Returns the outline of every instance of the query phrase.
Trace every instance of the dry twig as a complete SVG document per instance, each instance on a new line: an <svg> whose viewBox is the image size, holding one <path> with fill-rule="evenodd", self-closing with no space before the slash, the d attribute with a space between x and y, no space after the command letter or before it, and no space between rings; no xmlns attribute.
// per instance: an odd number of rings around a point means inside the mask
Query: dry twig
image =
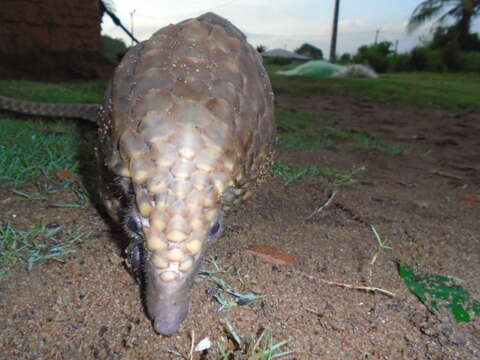
<svg viewBox="0 0 480 360"><path fill-rule="evenodd" d="M312 217L316 215L322 211L328 206L330 205L336 195L338 191L339 190L334 190L326 202L321 206L313 211L305 220L306 221L310 220Z"/></svg>
<svg viewBox="0 0 480 360"><path fill-rule="evenodd" d="M190 356L190 360L193 360L193 356L195 343L195 333L193 328L191 331L191 343Z"/></svg>
<svg viewBox="0 0 480 360"><path fill-rule="evenodd" d="M302 272L300 272L302 275L312 280L320 281L329 285L333 285L351 289L359 290L369 292L377 292L390 297L395 297L395 294L387 290L380 288L376 287L364 286L359 286L348 284L331 281L326 280L318 278L316 278L312 276Z"/></svg>

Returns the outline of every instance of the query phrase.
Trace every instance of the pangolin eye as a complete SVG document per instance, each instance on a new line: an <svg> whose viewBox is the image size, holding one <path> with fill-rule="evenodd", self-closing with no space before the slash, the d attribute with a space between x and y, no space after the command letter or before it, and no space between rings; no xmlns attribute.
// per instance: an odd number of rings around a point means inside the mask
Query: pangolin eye
<svg viewBox="0 0 480 360"><path fill-rule="evenodd" d="M220 228L220 224L217 220L217 222L215 222L213 226L210 228L209 232L209 236L213 236L217 234Z"/></svg>
<svg viewBox="0 0 480 360"><path fill-rule="evenodd" d="M137 235L140 235L140 227L133 217L129 217L129 218L126 225L127 225L128 230Z"/></svg>

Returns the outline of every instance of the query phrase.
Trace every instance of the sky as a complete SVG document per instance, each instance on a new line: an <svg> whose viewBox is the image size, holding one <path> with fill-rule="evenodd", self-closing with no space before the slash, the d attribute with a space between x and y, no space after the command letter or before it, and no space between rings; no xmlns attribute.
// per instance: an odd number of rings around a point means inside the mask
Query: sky
<svg viewBox="0 0 480 360"><path fill-rule="evenodd" d="M116 13L126 27L131 28L132 22L135 36L141 41L147 39L156 31L165 26L212 11L228 19L245 33L253 46L264 45L269 49L281 48L293 51L306 42L322 49L326 57L329 53L335 0L135 0L111 0ZM398 42L398 52L408 51L431 33L431 24L424 26L410 36L406 31L406 25L411 14L421 0L341 0L340 5L338 38L337 43L337 55L347 52L355 53L359 46L374 43L378 31L378 41ZM108 16L103 16L102 33L115 38L122 38L129 46L131 42L122 30L114 25ZM478 18L471 30L480 33L480 26Z"/></svg>

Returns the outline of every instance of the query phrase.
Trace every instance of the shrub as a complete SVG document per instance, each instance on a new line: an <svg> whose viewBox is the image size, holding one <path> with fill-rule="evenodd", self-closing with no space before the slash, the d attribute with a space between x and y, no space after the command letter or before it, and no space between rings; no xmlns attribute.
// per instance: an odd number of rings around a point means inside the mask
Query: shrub
<svg viewBox="0 0 480 360"><path fill-rule="evenodd" d="M359 48L357 54L353 57L354 62L359 63L366 63L372 67L375 71L380 72L386 72L388 68L388 61L387 57L392 53L391 47L393 43L386 41L369 46L365 45Z"/></svg>
<svg viewBox="0 0 480 360"><path fill-rule="evenodd" d="M402 72L411 71L410 58L410 54L406 53L402 54L395 54L388 57L388 71L391 72Z"/></svg>
<svg viewBox="0 0 480 360"><path fill-rule="evenodd" d="M340 64L344 64L344 65L352 63L353 59L352 60L352 55L348 53L343 53L338 60L339 65Z"/></svg>
<svg viewBox="0 0 480 360"><path fill-rule="evenodd" d="M461 70L468 72L480 72L480 52L471 52L467 53L463 53L462 55L463 69Z"/></svg>
<svg viewBox="0 0 480 360"><path fill-rule="evenodd" d="M112 60L119 60L127 51L127 47L125 43L122 39L115 39L110 37L106 35L101 36L103 55Z"/></svg>
<svg viewBox="0 0 480 360"><path fill-rule="evenodd" d="M393 72L412 71L447 72L447 71L480 72L480 52L469 52L461 51L459 45L451 40L452 33L437 31L433 41L424 45L413 48L409 53L397 54L393 54L390 48L392 44L389 42L384 42L374 45L360 47L357 54L353 57L353 61L357 63L367 63L371 66L378 72L393 71ZM477 34L473 34L472 39L478 38ZM345 60L350 59L346 56L340 60Z"/></svg>
<svg viewBox="0 0 480 360"><path fill-rule="evenodd" d="M441 56L441 60L445 66L449 71L463 71L465 66L464 62L464 58L458 48L454 46L450 46L444 48L440 50Z"/></svg>
<svg viewBox="0 0 480 360"><path fill-rule="evenodd" d="M424 47L416 47L411 51L410 55L409 64L412 70L422 71L426 71L427 70L428 58L428 49Z"/></svg>
<svg viewBox="0 0 480 360"><path fill-rule="evenodd" d="M306 43L303 44L303 45L294 51L296 53L300 55L312 57L310 58L317 60L322 60L323 58L323 54L322 50L310 44Z"/></svg>

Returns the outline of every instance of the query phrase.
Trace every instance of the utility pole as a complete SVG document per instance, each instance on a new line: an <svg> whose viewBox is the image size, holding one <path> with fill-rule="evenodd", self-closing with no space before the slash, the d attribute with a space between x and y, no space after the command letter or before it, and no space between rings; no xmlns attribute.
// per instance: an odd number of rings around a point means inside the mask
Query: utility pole
<svg viewBox="0 0 480 360"><path fill-rule="evenodd" d="M398 39L396 40L395 41L395 48L394 53L397 54L399 41Z"/></svg>
<svg viewBox="0 0 480 360"><path fill-rule="evenodd" d="M378 40L379 34L382 29L380 28L376 30L375 39L375 44L379 43L378 42Z"/></svg>
<svg viewBox="0 0 480 360"><path fill-rule="evenodd" d="M130 12L131 20L131 32L132 36L134 35L134 31L133 18L134 13L135 15L136 9L134 9L134 10ZM135 45L134 44L133 37L131 41L131 46Z"/></svg>
<svg viewBox="0 0 480 360"><path fill-rule="evenodd" d="M338 22L339 12L340 0L335 0L334 14L333 25L331 42L330 55L330 62L335 62L336 58L336 50L337 34Z"/></svg>

